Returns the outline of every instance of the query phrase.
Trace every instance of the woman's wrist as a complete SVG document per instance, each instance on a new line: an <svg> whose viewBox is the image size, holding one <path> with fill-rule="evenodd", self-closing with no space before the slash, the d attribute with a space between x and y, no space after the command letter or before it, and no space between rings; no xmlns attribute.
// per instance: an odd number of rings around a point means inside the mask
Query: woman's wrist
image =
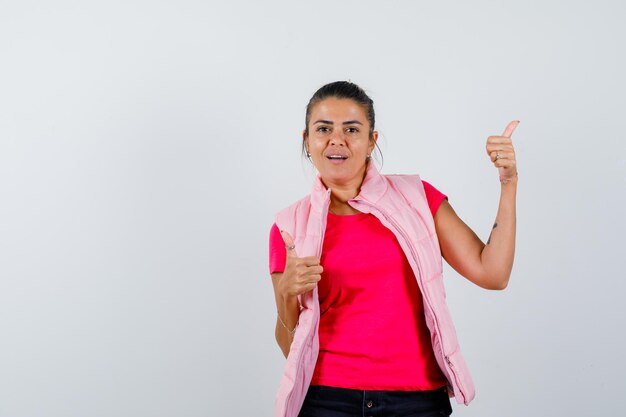
<svg viewBox="0 0 626 417"><path fill-rule="evenodd" d="M500 182L503 186L509 184L517 184L518 177L518 173L517 172L512 176L506 177L500 176Z"/></svg>
<svg viewBox="0 0 626 417"><path fill-rule="evenodd" d="M283 327L287 330L293 338L299 319L300 309L301 309L299 300L297 296L293 295L284 295L283 298L283 302L282 309L277 310L278 319Z"/></svg>
<svg viewBox="0 0 626 417"><path fill-rule="evenodd" d="M297 305L299 306L299 302L298 297L297 295L285 294L283 294L283 305L287 308Z"/></svg>
<svg viewBox="0 0 626 417"><path fill-rule="evenodd" d="M277 316L279 321L284 328L290 335L292 338L294 335L298 324L298 320L296 323L293 327L293 329L290 329L285 322L281 317L280 312L277 311Z"/></svg>

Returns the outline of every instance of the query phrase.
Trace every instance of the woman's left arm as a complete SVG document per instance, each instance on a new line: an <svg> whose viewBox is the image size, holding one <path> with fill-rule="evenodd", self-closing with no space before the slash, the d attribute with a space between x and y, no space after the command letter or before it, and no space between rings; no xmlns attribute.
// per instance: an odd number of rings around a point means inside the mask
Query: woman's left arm
<svg viewBox="0 0 626 417"><path fill-rule="evenodd" d="M487 141L486 149L493 163L499 170L501 185L500 201L494 224L486 244L459 218L449 203L444 199L434 217L435 225L443 257L450 266L473 283L487 289L501 290L507 287L513 264L515 247L517 172L515 155L510 136L520 122L514 121L509 124L502 136L490 136Z"/></svg>

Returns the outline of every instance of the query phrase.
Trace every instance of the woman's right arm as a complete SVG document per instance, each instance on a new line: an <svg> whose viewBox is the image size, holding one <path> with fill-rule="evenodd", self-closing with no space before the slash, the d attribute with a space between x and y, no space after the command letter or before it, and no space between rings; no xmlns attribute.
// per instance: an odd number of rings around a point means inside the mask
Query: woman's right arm
<svg viewBox="0 0 626 417"><path fill-rule="evenodd" d="M276 319L275 333L275 337L278 344L285 357L289 356L288 355L293 338L290 331L296 327L298 320L300 311L299 302L297 296L283 296L280 292L280 282L283 277L284 273L271 273L278 316ZM281 318L285 324L286 328L281 322Z"/></svg>
<svg viewBox="0 0 626 417"><path fill-rule="evenodd" d="M288 355L293 338L292 334L298 323L300 308L298 295L311 291L317 284L321 278L322 268L319 258L313 257L297 257L292 237L286 232L281 232L286 249L286 259L284 271L271 273L278 316L276 320L275 338L285 357Z"/></svg>

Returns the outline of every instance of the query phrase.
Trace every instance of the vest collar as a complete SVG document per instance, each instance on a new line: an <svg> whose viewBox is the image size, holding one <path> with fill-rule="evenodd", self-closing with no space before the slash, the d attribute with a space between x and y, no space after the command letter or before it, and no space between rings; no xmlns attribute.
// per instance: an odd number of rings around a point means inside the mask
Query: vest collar
<svg viewBox="0 0 626 417"><path fill-rule="evenodd" d="M355 200L362 199L374 204L380 199L387 189L387 182L384 177L380 173L373 162L369 160L366 166L366 174L361 186L359 194L355 198ZM314 210L321 212L327 201L330 197L331 189L326 187L322 181L319 172L314 181L311 194L311 203Z"/></svg>

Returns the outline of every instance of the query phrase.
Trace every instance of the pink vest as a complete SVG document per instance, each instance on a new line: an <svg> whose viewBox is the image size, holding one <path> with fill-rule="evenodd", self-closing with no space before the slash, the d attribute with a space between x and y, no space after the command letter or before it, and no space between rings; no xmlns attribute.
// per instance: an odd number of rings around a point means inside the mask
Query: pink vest
<svg viewBox="0 0 626 417"><path fill-rule="evenodd" d="M441 253L432 214L429 208L422 183L418 175L381 175L373 163L369 162L359 195L349 201L350 206L362 212L372 214L394 233L412 268L423 297L425 320L430 331L433 349L439 366L448 380L448 392L460 403L468 405L474 397L474 386L461 352L449 311L446 305ZM317 287L300 297L301 309L298 326L293 339L276 399L275 417L297 417L304 401L315 367L319 350L318 328L320 316ZM311 194L279 212L276 217L276 223L279 229L287 231L293 238L298 256L321 256L322 247L331 190L326 188L318 175L315 181Z"/></svg>

